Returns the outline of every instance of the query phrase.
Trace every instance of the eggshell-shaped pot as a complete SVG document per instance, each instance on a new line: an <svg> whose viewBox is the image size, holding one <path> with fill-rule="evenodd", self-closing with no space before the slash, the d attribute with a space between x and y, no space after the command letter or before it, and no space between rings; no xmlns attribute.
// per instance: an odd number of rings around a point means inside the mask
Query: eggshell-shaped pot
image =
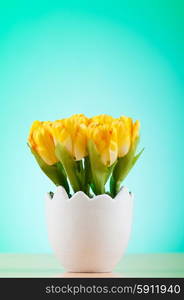
<svg viewBox="0 0 184 300"><path fill-rule="evenodd" d="M133 207L132 195L127 188L123 187L114 199L106 194L101 195L90 198L84 193L80 191L75 193L70 199L64 188L59 185L52 199L48 193L46 199L46 214L49 240L56 256L64 268L69 272L111 272L120 259L126 249L130 234L132 218L132 205Z"/></svg>

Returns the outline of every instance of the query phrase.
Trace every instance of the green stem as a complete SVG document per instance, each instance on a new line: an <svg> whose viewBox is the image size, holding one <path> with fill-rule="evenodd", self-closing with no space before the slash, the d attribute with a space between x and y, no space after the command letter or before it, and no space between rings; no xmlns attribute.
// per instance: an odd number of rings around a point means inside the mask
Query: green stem
<svg viewBox="0 0 184 300"><path fill-rule="evenodd" d="M113 176L111 176L110 183L110 192L114 198L118 193L119 193L121 185L121 181L116 181Z"/></svg>
<svg viewBox="0 0 184 300"><path fill-rule="evenodd" d="M86 195L91 196L90 193L90 187L91 177L91 173L90 164L89 157L85 157L84 160L84 168L83 179L84 193L85 191Z"/></svg>

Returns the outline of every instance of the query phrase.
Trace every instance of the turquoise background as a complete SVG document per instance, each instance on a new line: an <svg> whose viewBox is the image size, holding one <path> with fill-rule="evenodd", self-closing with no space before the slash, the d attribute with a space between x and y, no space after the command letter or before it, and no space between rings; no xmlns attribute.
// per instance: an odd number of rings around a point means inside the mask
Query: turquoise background
<svg viewBox="0 0 184 300"><path fill-rule="evenodd" d="M134 219L132 235L128 249L129 253L184 252L184 192L183 175L184 165L183 152L184 146L183 125L184 101L183 97L184 61L184 1L145 1L90 0L86 1L12 1L0 1L0 58L1 152L0 243L0 251L30 253L51 251L47 238L44 210L44 196L47 191L54 190L54 186L40 171L26 145L27 136L31 124L35 119L44 120L52 120L68 116L75 113L84 113L90 116L102 113L111 114L116 117L126 114L141 121L141 147L145 146L145 152L127 178L125 183L135 195Z"/></svg>

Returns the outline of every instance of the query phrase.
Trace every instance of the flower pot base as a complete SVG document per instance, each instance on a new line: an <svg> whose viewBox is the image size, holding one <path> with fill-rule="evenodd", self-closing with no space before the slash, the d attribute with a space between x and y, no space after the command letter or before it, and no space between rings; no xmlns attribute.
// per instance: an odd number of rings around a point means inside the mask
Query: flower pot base
<svg viewBox="0 0 184 300"><path fill-rule="evenodd" d="M56 256L62 265L68 272L77 273L110 273L118 262L126 249L131 229L133 196L129 192L127 188L123 187L116 197L113 199L108 195L105 194L90 198L82 192L75 193L72 198L68 198L66 191L62 187L58 187L52 200L48 193L46 200L46 208L48 231L49 239Z"/></svg>

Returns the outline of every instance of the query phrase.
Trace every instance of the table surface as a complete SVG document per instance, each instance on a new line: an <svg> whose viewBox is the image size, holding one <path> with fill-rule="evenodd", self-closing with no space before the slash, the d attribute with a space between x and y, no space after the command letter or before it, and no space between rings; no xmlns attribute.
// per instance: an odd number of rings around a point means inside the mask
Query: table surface
<svg viewBox="0 0 184 300"><path fill-rule="evenodd" d="M125 277L184 277L184 253L176 254L131 254L125 255L115 269L113 273L66 273L62 267L59 264L54 255L50 254L0 254L0 277L57 277Z"/></svg>

